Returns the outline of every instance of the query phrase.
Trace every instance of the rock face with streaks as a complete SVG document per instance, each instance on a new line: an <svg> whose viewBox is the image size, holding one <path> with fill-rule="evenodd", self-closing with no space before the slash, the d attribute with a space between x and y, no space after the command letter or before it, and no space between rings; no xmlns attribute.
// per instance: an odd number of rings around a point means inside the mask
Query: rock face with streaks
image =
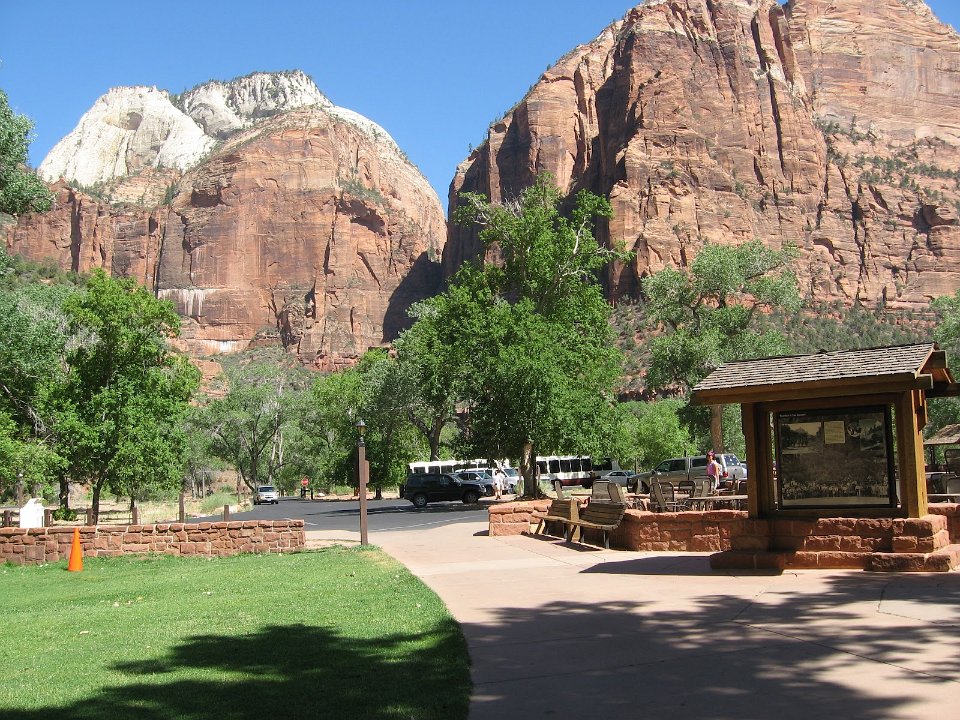
<svg viewBox="0 0 960 720"><path fill-rule="evenodd" d="M175 99L187 112L169 104L213 143L199 160L187 153L182 164L162 162L138 151L122 172L103 163L77 161L77 167L97 167L100 200L60 182L53 212L25 216L5 234L8 250L34 258L54 258L63 268L85 271L101 267L114 274L134 277L174 304L184 319L181 343L194 356L242 350L252 342L282 344L309 365L326 370L352 364L367 349L388 343L409 322L406 311L411 303L435 293L441 280L440 261L445 235L444 215L436 194L383 129L361 116L331 104L302 73L277 83L260 74L229 83L211 83ZM170 122L166 107L161 122L145 112L139 127ZM97 113L116 116L98 107L120 93L113 91L97 102ZM80 139L77 154L101 144ZM125 147L140 146L130 135Z"/></svg>
<svg viewBox="0 0 960 720"><path fill-rule="evenodd" d="M925 308L930 298L960 289L960 191L960 36L937 20L921 0L792 0L783 7L772 0L651 0L635 8L590 43L575 48L548 71L503 119L490 127L487 139L458 169L450 190L451 212L461 191L480 192L498 201L515 195L541 171L551 171L566 194L585 188L611 199L615 217L599 229L602 242L620 242L637 253L633 263L612 267L605 279L611 298L638 295L640 278L665 267L687 265L706 242L736 244L758 237L771 247L794 242L802 252L796 269L807 294L816 301L866 302L907 309ZM447 274L480 250L474 231L451 225L443 263Z"/></svg>

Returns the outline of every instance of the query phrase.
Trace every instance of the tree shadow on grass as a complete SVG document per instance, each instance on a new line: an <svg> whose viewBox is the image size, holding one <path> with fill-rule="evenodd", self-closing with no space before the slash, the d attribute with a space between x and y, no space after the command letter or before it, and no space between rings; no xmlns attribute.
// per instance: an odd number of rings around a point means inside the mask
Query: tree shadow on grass
<svg viewBox="0 0 960 720"><path fill-rule="evenodd" d="M466 649L458 625L448 619L427 635L398 635L360 640L343 638L326 628L300 625L269 626L252 635L241 637L206 635L189 638L162 659L116 664L112 668L129 676L130 683L95 690L90 697L70 705L27 710L0 710L0 720L133 719L137 720L279 718L369 719L418 718L442 720L467 717L470 683ZM183 678L193 670L202 671L209 679Z"/></svg>

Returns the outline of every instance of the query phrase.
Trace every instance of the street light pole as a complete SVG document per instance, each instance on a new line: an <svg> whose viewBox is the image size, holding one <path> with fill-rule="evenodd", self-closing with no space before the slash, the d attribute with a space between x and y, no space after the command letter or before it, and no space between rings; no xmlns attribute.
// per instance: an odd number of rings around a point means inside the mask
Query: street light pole
<svg viewBox="0 0 960 720"><path fill-rule="evenodd" d="M365 455L365 444L364 440L365 424L361 418L356 424L358 432L358 467L359 489L360 517L360 542L361 546L368 545L367 502L367 487L369 468Z"/></svg>

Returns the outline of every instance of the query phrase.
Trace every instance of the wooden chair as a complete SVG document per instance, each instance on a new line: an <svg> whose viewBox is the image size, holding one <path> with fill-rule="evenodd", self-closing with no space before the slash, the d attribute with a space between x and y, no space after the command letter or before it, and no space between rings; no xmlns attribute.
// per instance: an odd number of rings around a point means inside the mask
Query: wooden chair
<svg viewBox="0 0 960 720"><path fill-rule="evenodd" d="M747 480L740 480L735 483L735 495L748 495L748 484ZM747 509L748 505L747 501L739 500L734 502L734 508L737 509L743 510Z"/></svg>
<svg viewBox="0 0 960 720"><path fill-rule="evenodd" d="M678 482L676 490L679 494L684 496L688 500L696 494L697 489L695 481L691 479L683 479Z"/></svg>
<svg viewBox="0 0 960 720"><path fill-rule="evenodd" d="M654 512L673 512L684 509L684 505L676 500L675 492L673 485L668 482L663 482L651 480L650 485L650 496L651 506Z"/></svg>
<svg viewBox="0 0 960 720"><path fill-rule="evenodd" d="M591 487L591 492L590 501L602 501L609 502L611 499L611 491L608 487L612 484L608 481L597 480L599 481L594 481Z"/></svg>
<svg viewBox="0 0 960 720"><path fill-rule="evenodd" d="M715 494L716 490L714 479L708 475L704 475L693 480L696 486L696 497L702 497L709 496Z"/></svg>
<svg viewBox="0 0 960 720"><path fill-rule="evenodd" d="M948 494L956 494L957 498L950 498L955 501L960 500L960 477L947 478L945 482L945 492Z"/></svg>
<svg viewBox="0 0 960 720"><path fill-rule="evenodd" d="M713 478L705 475L693 480L695 487L695 492L686 499L687 506L691 509L706 509L706 503L700 501L700 498L709 497L714 495L714 483Z"/></svg>
<svg viewBox="0 0 960 720"><path fill-rule="evenodd" d="M626 503L626 498L622 487L617 482L607 481L595 481L591 488L591 494L590 501Z"/></svg>
<svg viewBox="0 0 960 720"><path fill-rule="evenodd" d="M609 499L611 502L620 503L626 505L627 501L623 486L616 482L608 482L607 489L608 489Z"/></svg>

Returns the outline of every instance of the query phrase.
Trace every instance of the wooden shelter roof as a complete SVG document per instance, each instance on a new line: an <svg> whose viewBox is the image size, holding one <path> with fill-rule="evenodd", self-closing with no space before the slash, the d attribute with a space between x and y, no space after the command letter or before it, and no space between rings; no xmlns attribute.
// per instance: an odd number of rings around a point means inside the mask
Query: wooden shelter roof
<svg viewBox="0 0 960 720"><path fill-rule="evenodd" d="M927 390L929 395L956 395L958 389L947 366L945 354L934 343L917 344L759 359L724 363L694 388L692 398L693 404L722 404L893 393L919 389Z"/></svg>

